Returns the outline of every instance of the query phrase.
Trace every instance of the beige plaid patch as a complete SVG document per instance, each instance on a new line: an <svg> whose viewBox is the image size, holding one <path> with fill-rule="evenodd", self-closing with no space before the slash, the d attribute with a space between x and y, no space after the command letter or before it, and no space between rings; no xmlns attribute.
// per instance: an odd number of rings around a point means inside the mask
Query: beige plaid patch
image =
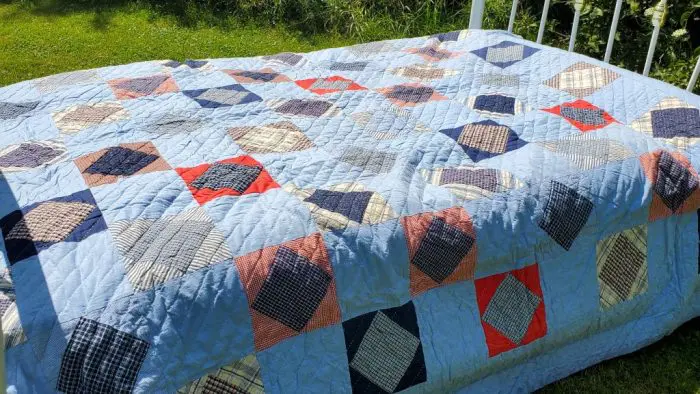
<svg viewBox="0 0 700 394"><path fill-rule="evenodd" d="M194 381L178 390L177 394L208 394L225 393L248 394L264 394L264 389L260 371L260 367L255 355L251 354L242 359L221 368L214 372Z"/></svg>
<svg viewBox="0 0 700 394"><path fill-rule="evenodd" d="M393 74L407 78L424 81L425 80L439 79L458 74L456 70L440 68L429 64L415 64L410 66L396 68L391 71Z"/></svg>
<svg viewBox="0 0 700 394"><path fill-rule="evenodd" d="M63 134L74 134L86 128L97 125L114 122L128 118L129 114L119 102L104 102L100 103L87 105L79 105L71 107L62 112L54 113L52 116L55 124Z"/></svg>
<svg viewBox="0 0 700 394"><path fill-rule="evenodd" d="M641 225L613 235L599 242L596 249L597 255L596 263L600 295L601 310L608 309L624 301L630 300L636 296L646 292L648 286L647 271L647 225Z"/></svg>
<svg viewBox="0 0 700 394"><path fill-rule="evenodd" d="M6 239L23 239L41 242L59 242L66 238L95 208L93 205L79 202L46 202L38 206L25 214L23 218L13 227L6 237Z"/></svg>
<svg viewBox="0 0 700 394"><path fill-rule="evenodd" d="M261 126L238 127L229 129L229 134L239 146L249 153L262 153L299 151L312 148L314 145L296 125L288 121L283 121Z"/></svg>
<svg viewBox="0 0 700 394"><path fill-rule="evenodd" d="M634 152L629 148L618 141L609 139L598 138L594 132L552 141L547 141L540 144L545 148L550 151L564 156L571 160L577 167L587 170L599 167L611 162L623 160L635 156Z"/></svg>
<svg viewBox="0 0 700 394"><path fill-rule="evenodd" d="M579 98L587 96L617 79L620 75L610 70L583 62L577 62L543 83L551 87L565 91Z"/></svg>
<svg viewBox="0 0 700 394"><path fill-rule="evenodd" d="M453 183L443 183L442 179L445 168L437 168L435 169L421 169L420 174L428 183L446 188L456 197L461 200L473 200L483 198L491 198L496 193L506 192L506 191L523 187L524 183L507 171L499 171L498 189L494 192L482 188L476 185ZM460 170L476 171L482 169L486 167L478 167L470 166L468 167L457 167L453 169Z"/></svg>
<svg viewBox="0 0 700 394"><path fill-rule="evenodd" d="M467 124L457 140L459 144L464 145L484 151L492 153L504 153L506 150L506 146L510 132L509 128L505 126L499 126L480 124Z"/></svg>

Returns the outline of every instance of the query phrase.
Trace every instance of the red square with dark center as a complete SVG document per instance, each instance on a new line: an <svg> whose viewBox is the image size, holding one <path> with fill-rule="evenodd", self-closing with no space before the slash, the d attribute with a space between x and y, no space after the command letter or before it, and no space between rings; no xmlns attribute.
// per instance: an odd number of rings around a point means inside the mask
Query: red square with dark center
<svg viewBox="0 0 700 394"><path fill-rule="evenodd" d="M524 268L475 280L476 294L482 325L490 358L491 357L527 344L547 334L547 327L544 300L541 288L538 265L533 264Z"/></svg>
<svg viewBox="0 0 700 394"><path fill-rule="evenodd" d="M682 153L659 150L641 155L640 157L641 164L646 177L651 182L652 198L650 206L648 220L653 221L668 217L674 214L690 213L700 208L700 192L698 174L689 161Z"/></svg>
<svg viewBox="0 0 700 394"><path fill-rule="evenodd" d="M249 156L241 156L224 160L211 164L202 164L198 166L189 168L176 168L177 172L185 182L197 202L202 205L221 196L237 196L255 193L262 193L268 190L280 187L258 161Z"/></svg>
<svg viewBox="0 0 700 394"><path fill-rule="evenodd" d="M458 206L437 212L424 213L401 218L409 251L409 259L410 295L416 296L430 289L455 282L473 279L477 256L476 237L472 222L466 211Z"/></svg>
<svg viewBox="0 0 700 394"><path fill-rule="evenodd" d="M353 81L340 76L330 76L332 77L318 78L314 78L295 81L298 86L319 95L334 93L344 91L350 91L367 90L366 88L358 84Z"/></svg>
<svg viewBox="0 0 700 394"><path fill-rule="evenodd" d="M241 282L247 296L253 327L255 348L258 352L266 349L285 339L323 327L339 323L341 319L340 309L337 300L335 279L323 239L319 232L309 236L259 250L235 259Z"/></svg>
<svg viewBox="0 0 700 394"><path fill-rule="evenodd" d="M575 101L566 103L550 108L542 109L543 111L558 115L583 132L587 132L600 129L617 122L610 114L603 110L584 100L577 100Z"/></svg>

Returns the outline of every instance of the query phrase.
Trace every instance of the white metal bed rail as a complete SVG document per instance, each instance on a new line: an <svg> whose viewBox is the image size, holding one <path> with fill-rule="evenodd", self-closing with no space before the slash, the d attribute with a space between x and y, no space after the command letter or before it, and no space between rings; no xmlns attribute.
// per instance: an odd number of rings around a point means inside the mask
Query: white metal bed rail
<svg viewBox="0 0 700 394"><path fill-rule="evenodd" d="M654 8L652 19L653 30L642 74L647 77L651 69L652 62L658 39L660 30L663 25L668 6L667 5L667 0L661 0ZM617 0L616 2L603 61L609 63L614 43L621 11L623 0ZM485 0L472 0L469 27L471 29L481 29L485 5ZM569 43L568 50L573 53L579 24L579 21L585 0L571 0L575 11ZM536 41L537 43L541 43L543 39L547 17L550 4L550 0L544 0L543 8ZM697 62L688 84L686 90L691 91L695 86L700 75L700 58L699 56ZM508 26L508 32L512 32L518 8L518 0L512 0L512 6Z"/></svg>

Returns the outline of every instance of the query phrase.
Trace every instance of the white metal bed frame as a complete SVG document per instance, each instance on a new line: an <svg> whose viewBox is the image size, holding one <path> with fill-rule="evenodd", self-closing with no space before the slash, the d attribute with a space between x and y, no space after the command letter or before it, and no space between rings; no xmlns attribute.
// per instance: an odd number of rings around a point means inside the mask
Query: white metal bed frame
<svg viewBox="0 0 700 394"><path fill-rule="evenodd" d="M664 18L667 11L667 0L661 0L654 8L652 19L653 30L642 74L647 77L650 71L655 50L657 43L660 30L664 22ZM609 64L622 6L623 0L617 0L615 6L603 61ZM469 29L481 29L485 5L486 0L472 0L469 25ZM571 0L575 11L568 49L569 52L573 52L578 29L581 12L584 4L584 0ZM543 38L547 16L550 5L550 0L544 0L544 3L536 42L541 43ZM700 73L700 56L698 59L686 89L688 91L692 91L696 84ZM512 33L518 6L518 0L513 0L507 31Z"/></svg>

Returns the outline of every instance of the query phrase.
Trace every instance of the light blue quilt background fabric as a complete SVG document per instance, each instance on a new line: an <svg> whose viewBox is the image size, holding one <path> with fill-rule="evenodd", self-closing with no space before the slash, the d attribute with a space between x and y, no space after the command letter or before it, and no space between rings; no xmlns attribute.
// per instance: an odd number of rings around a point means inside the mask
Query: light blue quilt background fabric
<svg viewBox="0 0 700 394"><path fill-rule="evenodd" d="M0 306L5 334L8 393L86 392L202 392L205 388L246 392L528 392L600 361L639 349L700 314L698 221L700 204L700 96L581 55L539 45L501 31L462 31L297 54L191 62L154 61L56 75L0 88L0 262L3 268Z"/></svg>

